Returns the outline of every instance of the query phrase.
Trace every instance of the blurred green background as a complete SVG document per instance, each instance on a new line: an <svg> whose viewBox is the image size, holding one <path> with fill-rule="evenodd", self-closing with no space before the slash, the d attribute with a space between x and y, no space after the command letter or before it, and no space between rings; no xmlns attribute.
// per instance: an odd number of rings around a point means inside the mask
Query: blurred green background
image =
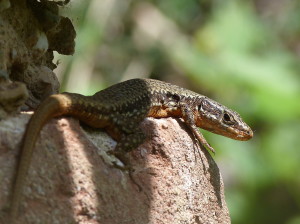
<svg viewBox="0 0 300 224"><path fill-rule="evenodd" d="M210 0L165 0L161 1L123 0L86 0L73 2L61 10L63 14L71 17L77 31L76 52L73 57L56 55L59 65L56 71L61 82L61 90L89 95L112 84L135 77L150 77L170 82L206 95L239 112L253 129L255 135L253 139L247 142L240 142L206 132L204 134L217 151L215 159L219 166L225 183L226 199L233 223L255 224L300 224L300 63L300 1L292 0Z"/></svg>

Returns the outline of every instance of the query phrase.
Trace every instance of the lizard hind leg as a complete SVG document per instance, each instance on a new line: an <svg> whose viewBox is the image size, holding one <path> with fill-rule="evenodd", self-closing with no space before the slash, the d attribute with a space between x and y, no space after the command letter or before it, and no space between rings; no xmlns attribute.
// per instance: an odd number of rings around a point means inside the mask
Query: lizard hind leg
<svg viewBox="0 0 300 224"><path fill-rule="evenodd" d="M124 171L128 171L129 172L129 176L132 181L138 188L139 192L141 192L142 188L138 182L137 182L133 176L134 168L131 167L129 160L126 154L136 148L144 142L146 138L146 136L142 131L140 128L136 128L132 133L127 133L122 135L114 150L110 151L109 153L113 155L119 159L124 165L125 166L121 166L115 163L114 167Z"/></svg>
<svg viewBox="0 0 300 224"><path fill-rule="evenodd" d="M115 151L123 152L125 153L130 151L136 148L142 143L145 141L146 137L141 128L140 129L140 124L143 119L137 119L130 117L122 116L122 114L118 114L120 115L115 115L115 119L113 121L113 129L115 133L118 133L118 136L117 140L118 142L114 150Z"/></svg>
<svg viewBox="0 0 300 224"><path fill-rule="evenodd" d="M128 123L127 119L122 119L122 117L119 117L116 124L114 125L114 129L116 133L118 133L119 137L117 139L118 142L114 150L110 151L109 153L115 156L126 166L130 165L129 164L126 154L140 145L145 141L146 137L139 125L140 122L132 122ZM121 122L124 121L126 122Z"/></svg>
<svg viewBox="0 0 300 224"><path fill-rule="evenodd" d="M142 131L139 131L128 134L124 134L122 135L120 140L117 144L114 150L109 151L109 154L111 154L115 156L117 158L123 163L125 167L120 166L116 164L114 166L117 168L124 170L131 170L130 164L128 160L127 153L136 148L141 144L143 143L146 138L146 136Z"/></svg>
<svg viewBox="0 0 300 224"><path fill-rule="evenodd" d="M145 141L146 137L146 135L140 130L135 130L135 132L128 134L123 135L117 145L115 149L117 151L129 152L130 151L136 148Z"/></svg>

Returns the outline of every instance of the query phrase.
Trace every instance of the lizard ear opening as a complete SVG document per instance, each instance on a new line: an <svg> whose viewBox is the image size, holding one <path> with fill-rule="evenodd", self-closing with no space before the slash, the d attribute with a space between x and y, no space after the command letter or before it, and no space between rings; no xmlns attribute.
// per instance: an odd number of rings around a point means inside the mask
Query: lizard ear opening
<svg viewBox="0 0 300 224"><path fill-rule="evenodd" d="M202 104L199 104L197 108L199 112L200 111L202 110Z"/></svg>
<svg viewBox="0 0 300 224"><path fill-rule="evenodd" d="M203 112L207 110L207 105L208 103L206 99L204 98L203 100L202 98L197 107L197 109L199 112Z"/></svg>
<svg viewBox="0 0 300 224"><path fill-rule="evenodd" d="M197 107L198 112L202 112L201 111L203 112L205 109L205 105L206 99L204 99L206 98L202 99L199 103Z"/></svg>

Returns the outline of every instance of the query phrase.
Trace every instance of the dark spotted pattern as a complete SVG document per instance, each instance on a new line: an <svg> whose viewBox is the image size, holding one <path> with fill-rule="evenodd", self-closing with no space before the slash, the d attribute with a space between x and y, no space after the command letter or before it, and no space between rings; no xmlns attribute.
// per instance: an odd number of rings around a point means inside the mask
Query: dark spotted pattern
<svg viewBox="0 0 300 224"><path fill-rule="evenodd" d="M203 128L215 133L239 140L248 140L253 136L253 132L237 113L214 101L204 96L183 88L167 83L156 80L146 79L133 79L112 86L99 92L92 96L83 96L79 94L67 93L53 95L43 101L29 122L25 134L13 192L10 213L11 219L9 223L13 223L16 217L31 159L35 143L41 129L46 122L53 117L65 115L73 116L85 123L93 127L106 129L109 134L118 141L115 151L115 154L123 158L122 154L135 148L143 142L146 136L138 126L144 118L148 116L159 118L164 117L179 117L183 119L190 129L197 140L208 149L214 152L214 150L207 142L202 135L198 128L199 127Z"/></svg>

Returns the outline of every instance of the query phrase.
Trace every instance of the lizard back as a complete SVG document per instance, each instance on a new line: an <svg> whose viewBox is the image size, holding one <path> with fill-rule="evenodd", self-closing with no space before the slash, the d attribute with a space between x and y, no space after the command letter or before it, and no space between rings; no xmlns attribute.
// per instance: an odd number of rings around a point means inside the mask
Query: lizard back
<svg viewBox="0 0 300 224"><path fill-rule="evenodd" d="M101 112L119 111L122 113L127 113L132 112L133 114L135 110L141 112L143 111L146 115L152 107L157 107L162 106L170 100L179 101L183 98L187 100L195 98L195 96L200 97L205 97L201 95L194 92L175 85L157 80L149 79L131 79L114 85L96 93L96 94L92 96L93 100L97 101L98 106L103 108ZM137 110L137 104L139 109Z"/></svg>

